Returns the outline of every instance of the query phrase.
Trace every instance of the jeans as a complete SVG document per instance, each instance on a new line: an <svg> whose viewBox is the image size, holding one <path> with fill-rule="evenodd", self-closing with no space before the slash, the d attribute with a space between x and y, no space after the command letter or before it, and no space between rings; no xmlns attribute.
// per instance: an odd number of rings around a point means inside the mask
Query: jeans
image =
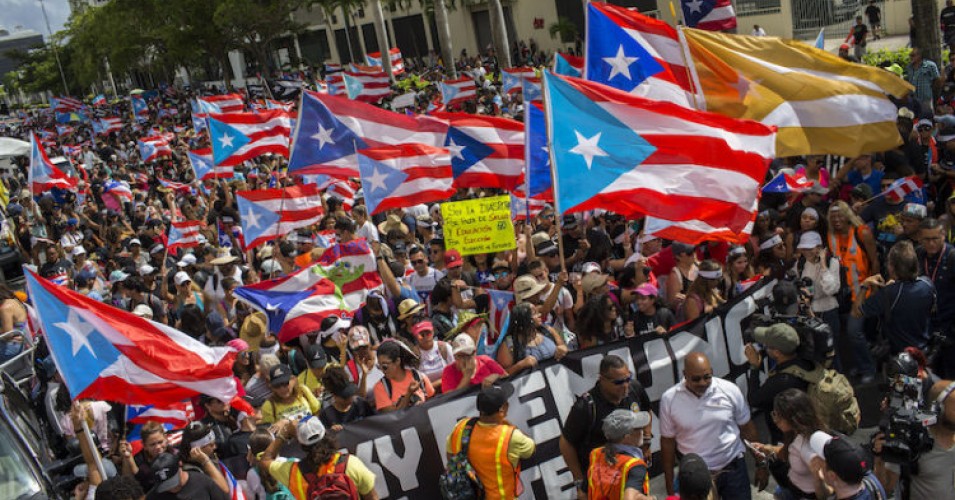
<svg viewBox="0 0 955 500"><path fill-rule="evenodd" d="M732 462L719 473L715 477L716 488L720 498L726 499L743 500L751 500L751 486L747 467L745 457L741 456Z"/></svg>
<svg viewBox="0 0 955 500"><path fill-rule="evenodd" d="M865 336L864 330L865 318L856 318L849 313L846 322L846 335L851 353L855 356L855 362L853 367L858 371L860 375L871 375L875 374L875 365L870 353L869 346Z"/></svg>

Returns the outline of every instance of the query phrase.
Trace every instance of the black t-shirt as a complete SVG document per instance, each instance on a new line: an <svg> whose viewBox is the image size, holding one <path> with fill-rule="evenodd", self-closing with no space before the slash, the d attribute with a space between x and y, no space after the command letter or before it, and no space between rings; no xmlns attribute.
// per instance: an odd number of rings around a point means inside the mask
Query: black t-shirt
<svg viewBox="0 0 955 500"><path fill-rule="evenodd" d="M68 260L61 259L55 262L47 262L40 267L40 275L45 278L50 278L62 274L68 274L72 267Z"/></svg>
<svg viewBox="0 0 955 500"><path fill-rule="evenodd" d="M630 392L619 404L613 405L603 397L597 385L589 391L575 400L562 430L562 435L569 442L574 445L583 471L588 470L590 453L594 448L606 444L606 438L602 432L602 420L614 410L619 409L630 409L634 411L650 411L650 400L644 389L637 381L633 380L630 385Z"/></svg>
<svg viewBox="0 0 955 500"><path fill-rule="evenodd" d="M949 31L955 30L955 6L950 6L943 8L940 14L940 22L942 26L944 31L948 32Z"/></svg>
<svg viewBox="0 0 955 500"><path fill-rule="evenodd" d="M324 405L320 411L319 418L324 425L329 428L334 425L344 425L348 423L357 421L375 414L374 408L363 397L356 397L352 405L348 411L343 413L338 410L331 404Z"/></svg>
<svg viewBox="0 0 955 500"><path fill-rule="evenodd" d="M881 9L875 5L870 5L865 9L865 13L868 19L871 24L876 24L880 23L881 19Z"/></svg>
<svg viewBox="0 0 955 500"><path fill-rule="evenodd" d="M809 383L791 374L778 372L787 366L796 365L807 371L812 371L816 366L811 362L797 358L776 366L774 374L767 378L763 384L759 386L759 372L755 370L749 370L749 387L756 387L755 391L751 389L748 394L748 402L752 410L764 412L765 418L773 443L781 440L782 434L771 417L775 396L785 390L794 388L806 391Z"/></svg>
<svg viewBox="0 0 955 500"><path fill-rule="evenodd" d="M187 471L188 476L188 480L177 493L165 492L160 493L152 491L146 496L147 500L229 500L230 496L224 492L206 475L198 472L191 471Z"/></svg>
<svg viewBox="0 0 955 500"><path fill-rule="evenodd" d="M652 316L644 314L638 311L634 317L634 328L636 335L656 334L656 327L661 326L668 331L676 322L675 316L668 308L662 307L658 307Z"/></svg>
<svg viewBox="0 0 955 500"><path fill-rule="evenodd" d="M852 27L852 33L853 39L855 44L864 46L866 43L866 36L868 32L868 27L864 24L857 24Z"/></svg>

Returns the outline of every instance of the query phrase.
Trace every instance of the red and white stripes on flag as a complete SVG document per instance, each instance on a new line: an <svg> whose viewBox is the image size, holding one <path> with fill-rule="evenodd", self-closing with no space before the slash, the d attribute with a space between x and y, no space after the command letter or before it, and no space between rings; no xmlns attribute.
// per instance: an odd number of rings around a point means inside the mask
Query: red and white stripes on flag
<svg viewBox="0 0 955 500"><path fill-rule="evenodd" d="M522 78L532 78L536 77L536 70L531 67L517 67L513 68L504 68L501 75L502 79L503 89L508 94L520 92L522 88L521 84Z"/></svg>
<svg viewBox="0 0 955 500"><path fill-rule="evenodd" d="M238 191L236 195L247 249L253 248L265 242L287 234L296 229L318 223L324 214L321 199L321 193L315 184L249 191Z"/></svg>
<svg viewBox="0 0 955 500"><path fill-rule="evenodd" d="M667 239L695 245L707 241L722 241L739 244L744 244L749 241L753 230L756 216L757 204L754 204L753 218L739 234L727 227L714 227L701 220L695 220L674 222L651 217L646 217L645 228L645 233L663 239Z"/></svg>
<svg viewBox="0 0 955 500"><path fill-rule="evenodd" d="M391 95L392 92L390 79L388 75L382 72L368 73L344 72L344 79L345 87L348 92L349 98L357 101L369 103L376 103Z"/></svg>
<svg viewBox="0 0 955 500"><path fill-rule="evenodd" d="M697 109L690 73L686 65L687 56L685 55L676 30L666 22L643 15L629 9L605 3L594 3L590 5L598 9L617 24L630 36L652 55L657 62L663 67L663 71L648 78L632 90L633 94L656 100L671 102L689 108Z"/></svg>
<svg viewBox="0 0 955 500"><path fill-rule="evenodd" d="M442 103L446 106L462 103L475 98L477 93L477 84L473 78L466 76L462 78L451 80L445 80L439 83L442 96Z"/></svg>
<svg viewBox="0 0 955 500"><path fill-rule="evenodd" d="M714 31L721 31L733 29L737 27L737 18L731 0L710 0L705 2L698 0L681 0L683 7L691 10L698 7L693 7L696 5L713 3L713 7L711 11L699 20L696 25L691 27L703 30Z"/></svg>
<svg viewBox="0 0 955 500"><path fill-rule="evenodd" d="M245 104L241 94L235 93L228 94L198 97L198 100L210 105L212 109L216 109L221 113L235 113L244 111L245 107Z"/></svg>
<svg viewBox="0 0 955 500"><path fill-rule="evenodd" d="M334 196L342 200L342 208L349 213L354 205L356 192L358 188L357 184L349 180L334 180L325 190L326 194L330 196Z"/></svg>
<svg viewBox="0 0 955 500"><path fill-rule="evenodd" d="M515 191L510 194L510 207L512 219L516 221L523 220L527 220L529 215L532 218L536 216L548 205L548 201L531 198L525 198L524 193L520 191Z"/></svg>
<svg viewBox="0 0 955 500"><path fill-rule="evenodd" d="M390 59L392 66L392 73L396 75L404 72L403 59L399 48L391 48L389 51ZM367 65L383 67L381 52L373 52L366 55Z"/></svg>
<svg viewBox="0 0 955 500"><path fill-rule="evenodd" d="M82 101L71 97L60 97L54 99L54 111L61 113L66 113L79 110L83 107Z"/></svg>
<svg viewBox="0 0 955 500"><path fill-rule="evenodd" d="M183 221L181 222L172 222L170 225L170 231L168 236L167 247L170 252L173 252L180 248L189 248L198 246L200 242L199 236L202 225L202 221Z"/></svg>
<svg viewBox="0 0 955 500"><path fill-rule="evenodd" d="M900 199L923 188L923 182L918 176L910 176L895 180L887 189L877 196L883 196L894 195Z"/></svg>
<svg viewBox="0 0 955 500"><path fill-rule="evenodd" d="M327 76L327 93L333 95L346 95L344 78L342 73L338 72L337 74Z"/></svg>
<svg viewBox="0 0 955 500"><path fill-rule="evenodd" d="M450 153L455 176L454 183L455 188L477 187L498 188L513 190L522 184L524 161L524 123L512 119L462 113L433 113L436 118L448 120L450 126L446 146Z"/></svg>
<svg viewBox="0 0 955 500"><path fill-rule="evenodd" d="M408 207L423 203L446 200L455 193L450 155L447 149L417 144L403 144L395 146L385 146L358 151L358 162L365 198L370 214L375 214L394 208Z"/></svg>
<svg viewBox="0 0 955 500"><path fill-rule="evenodd" d="M288 159L289 153L290 119L287 112L280 110L271 110L262 112L210 114L208 120L217 120L231 127L250 140L222 159L216 154L217 138L214 130L210 130L213 143L213 156L215 163L220 166L234 166L267 153L278 154Z"/></svg>
<svg viewBox="0 0 955 500"><path fill-rule="evenodd" d="M112 132L117 132L122 130L123 126L123 119L116 117L106 117L99 120L99 122L102 128L98 133L104 135L108 134Z"/></svg>

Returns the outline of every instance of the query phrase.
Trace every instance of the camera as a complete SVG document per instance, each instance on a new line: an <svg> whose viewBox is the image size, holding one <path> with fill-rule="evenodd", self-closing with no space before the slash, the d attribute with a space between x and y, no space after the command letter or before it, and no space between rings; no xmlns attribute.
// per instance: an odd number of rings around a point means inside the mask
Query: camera
<svg viewBox="0 0 955 500"><path fill-rule="evenodd" d="M785 323L793 327L799 335L800 343L797 355L801 358L828 367L834 358L835 354L835 345L834 336L829 325L820 319L803 313L803 309L800 305L799 294L800 285L792 281L783 280L776 283L774 287L772 299L767 298L756 301L757 310L768 310L768 314L755 314L751 316L748 325L743 332L744 340L752 343L755 327L770 326L777 323Z"/></svg>
<svg viewBox="0 0 955 500"><path fill-rule="evenodd" d="M886 374L890 381L888 387L887 408L879 424L880 430L885 436L882 452L883 459L887 462L906 464L915 464L921 454L932 449L934 441L927 428L937 422L937 415L934 410L925 408L923 397L923 381L918 378L918 364L908 352L902 352L886 364Z"/></svg>

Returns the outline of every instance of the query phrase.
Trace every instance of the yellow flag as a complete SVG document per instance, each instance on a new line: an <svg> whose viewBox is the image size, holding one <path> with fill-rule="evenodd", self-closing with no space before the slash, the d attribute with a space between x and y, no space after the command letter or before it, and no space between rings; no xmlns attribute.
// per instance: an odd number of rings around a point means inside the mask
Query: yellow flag
<svg viewBox="0 0 955 500"><path fill-rule="evenodd" d="M850 63L834 55L799 42L771 37L758 37L685 29L684 33L707 110L738 118L754 119L778 127L777 155L781 157L810 154L832 154L853 157L865 153L889 150L902 143L896 124L897 110L886 94L901 97L913 90L912 86L891 72L879 68Z"/></svg>
<svg viewBox="0 0 955 500"><path fill-rule="evenodd" d="M4 181L0 180L0 201L5 207L9 202L9 196L7 188Z"/></svg>

